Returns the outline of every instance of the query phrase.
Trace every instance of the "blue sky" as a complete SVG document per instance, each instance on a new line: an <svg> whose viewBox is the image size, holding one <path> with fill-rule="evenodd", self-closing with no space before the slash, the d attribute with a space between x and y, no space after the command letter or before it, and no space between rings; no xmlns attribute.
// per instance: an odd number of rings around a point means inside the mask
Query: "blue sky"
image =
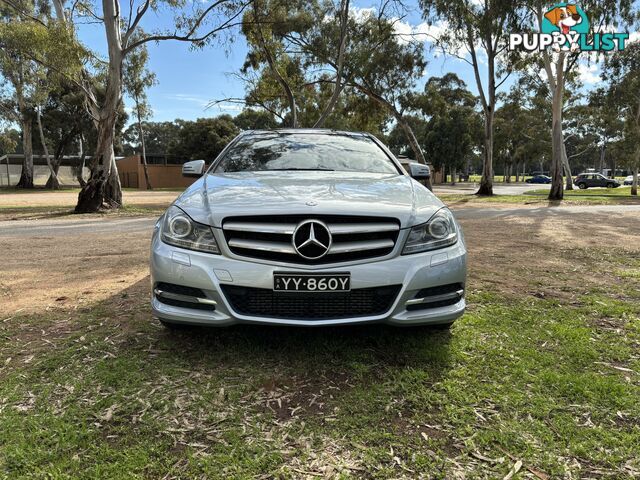
<svg viewBox="0 0 640 480"><path fill-rule="evenodd" d="M153 111L153 121L169 121L177 118L192 119L217 115L221 113L236 114L242 106L229 104L219 107L205 108L210 101L229 97L244 97L244 85L230 73L238 71L244 61L247 50L244 37L238 33L230 45L219 45L215 43L201 50L192 50L188 44L174 41L165 41L158 44L149 44L149 67L157 76L158 84L149 89L148 94ZM449 71L455 71L466 81L471 89L475 92L475 86L469 68L458 60L438 58L434 59L426 48L424 53L429 60L426 74L438 76ZM98 25L85 25L80 28L79 32L81 40L95 51L104 53L105 43L104 30ZM169 27L172 15L168 12L148 12L144 26L148 30L159 27ZM407 2L409 9L404 22L413 27L422 23L421 14L416 2ZM377 1L356 0L352 2L352 9L358 9L376 7ZM130 106L130 100L126 99L126 103Z"/></svg>
<svg viewBox="0 0 640 480"><path fill-rule="evenodd" d="M206 109L207 104L211 101L231 97L244 97L244 84L231 74L238 71L244 61L247 50L244 37L237 32L233 42L225 44L214 43L201 50L192 50L188 44L174 41L165 41L158 44L149 44L149 67L157 76L158 84L147 91L153 111L153 121L169 121L177 118L188 119L213 116L223 113L235 114L241 109L241 105L227 104ZM477 93L473 72L468 64L457 59L433 54L426 43L425 54L428 64L422 83L430 76L440 76L448 72L455 72L465 81L472 92ZM79 30L81 40L96 52L104 52L105 43L104 30L98 25L84 25ZM404 31L420 32L427 28L423 21L416 1L410 0L406 2L408 9L401 25ZM157 28L170 28L172 19L170 11L147 12L143 26L148 31ZM580 65L581 76L587 87L598 81L598 66ZM379 0L353 0L352 10L374 8L379 4ZM128 107L132 103L126 99Z"/></svg>

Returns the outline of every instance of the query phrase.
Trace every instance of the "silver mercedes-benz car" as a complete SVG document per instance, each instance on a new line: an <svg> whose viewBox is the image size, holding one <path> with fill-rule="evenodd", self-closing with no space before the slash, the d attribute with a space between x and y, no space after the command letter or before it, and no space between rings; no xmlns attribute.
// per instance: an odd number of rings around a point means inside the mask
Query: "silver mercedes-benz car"
<svg viewBox="0 0 640 480"><path fill-rule="evenodd" d="M177 198L155 225L151 249L152 310L155 316L168 328L186 324L225 326L239 323L314 326L369 323L448 326L465 311L466 249L461 228L448 208L417 180L429 175L426 166L410 164L407 171L379 140L366 133L295 129L244 132L232 140L206 171L202 159L184 164L183 175L202 177Z"/></svg>

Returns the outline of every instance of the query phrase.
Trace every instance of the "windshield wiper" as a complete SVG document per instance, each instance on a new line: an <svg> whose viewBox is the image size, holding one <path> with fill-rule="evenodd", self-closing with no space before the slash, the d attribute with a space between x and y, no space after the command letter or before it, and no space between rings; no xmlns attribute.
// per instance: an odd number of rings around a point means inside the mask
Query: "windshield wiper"
<svg viewBox="0 0 640 480"><path fill-rule="evenodd" d="M335 171L335 170L327 168L295 168L291 167L293 168L282 168L268 169L271 171Z"/></svg>

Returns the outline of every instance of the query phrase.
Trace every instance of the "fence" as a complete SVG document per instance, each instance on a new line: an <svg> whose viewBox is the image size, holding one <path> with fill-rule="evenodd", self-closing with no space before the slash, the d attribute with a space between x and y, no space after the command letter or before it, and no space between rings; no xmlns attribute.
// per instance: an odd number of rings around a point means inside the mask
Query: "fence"
<svg viewBox="0 0 640 480"><path fill-rule="evenodd" d="M0 156L0 187L15 187L18 183L21 177L22 169L23 156L15 154ZM79 157L64 157L58 171L58 178L61 185L70 187L79 186L74 168L79 162ZM34 155L34 165L33 169L34 179L34 185L39 186L45 186L50 174L50 170L46 164L46 160L42 157ZM85 167L83 170L83 176L86 180L90 173L89 169Z"/></svg>

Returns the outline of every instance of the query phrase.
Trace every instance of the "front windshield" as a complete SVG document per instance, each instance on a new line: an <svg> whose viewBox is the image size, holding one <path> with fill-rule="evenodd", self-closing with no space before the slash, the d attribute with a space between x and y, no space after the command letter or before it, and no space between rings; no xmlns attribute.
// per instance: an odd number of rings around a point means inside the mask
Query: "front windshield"
<svg viewBox="0 0 640 480"><path fill-rule="evenodd" d="M372 139L363 135L267 132L248 135L240 139L229 149L215 169L215 173L230 172L275 171L279 170L336 171L379 173L399 173L392 161Z"/></svg>

